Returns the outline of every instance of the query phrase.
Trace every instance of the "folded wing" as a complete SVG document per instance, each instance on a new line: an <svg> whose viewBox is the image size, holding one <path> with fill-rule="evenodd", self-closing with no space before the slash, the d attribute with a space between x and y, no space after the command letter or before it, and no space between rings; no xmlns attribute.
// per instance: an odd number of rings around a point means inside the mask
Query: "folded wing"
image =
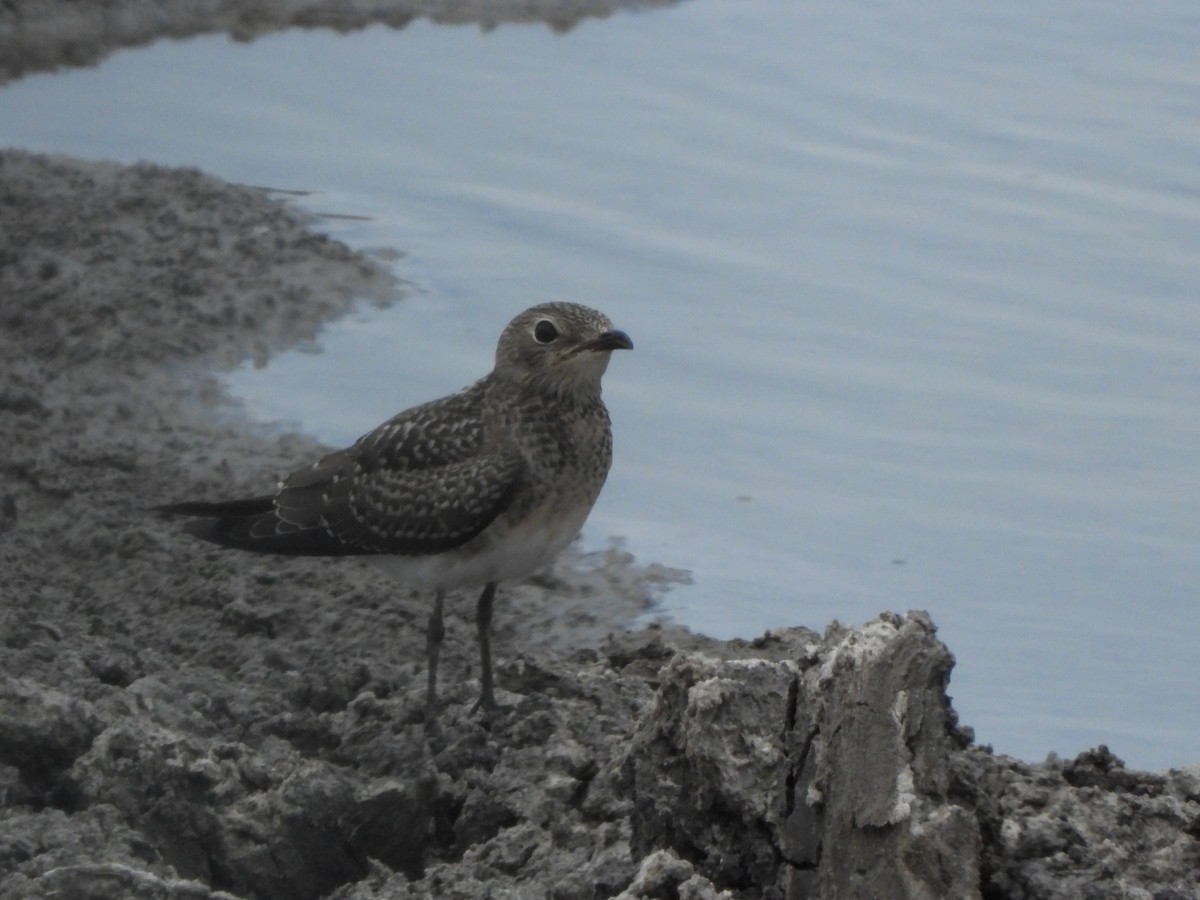
<svg viewBox="0 0 1200 900"><path fill-rule="evenodd" d="M208 521L190 523L189 531L215 543L259 552L304 555L398 554L415 555L438 553L462 545L481 533L508 507L525 474L524 462L517 453L488 443L477 399L470 390L403 412L360 439L351 447L328 455L288 477L275 495L218 503L184 503L158 508L165 512L203 517Z"/></svg>

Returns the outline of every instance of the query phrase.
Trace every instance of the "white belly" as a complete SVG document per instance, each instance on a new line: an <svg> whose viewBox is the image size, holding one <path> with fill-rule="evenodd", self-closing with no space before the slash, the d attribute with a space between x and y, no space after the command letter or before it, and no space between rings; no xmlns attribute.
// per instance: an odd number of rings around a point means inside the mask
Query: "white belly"
<svg viewBox="0 0 1200 900"><path fill-rule="evenodd" d="M590 509L586 507L569 515L533 516L512 527L501 520L463 547L437 554L417 556L382 555L369 557L372 562L405 585L415 589L450 590L527 577L550 563L577 536Z"/></svg>

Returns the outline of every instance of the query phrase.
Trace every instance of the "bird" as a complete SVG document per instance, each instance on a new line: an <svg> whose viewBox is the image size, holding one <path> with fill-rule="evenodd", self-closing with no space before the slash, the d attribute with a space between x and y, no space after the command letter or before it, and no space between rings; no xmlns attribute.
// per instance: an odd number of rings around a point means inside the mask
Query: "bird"
<svg viewBox="0 0 1200 900"><path fill-rule="evenodd" d="M191 500L153 507L159 513L191 517L187 532L222 547L267 554L368 557L410 589L433 591L433 605L426 631L426 723L436 716L439 655L444 636L443 607L447 590L482 589L475 608L480 660L480 696L472 711L496 709L490 638L496 584L526 577L544 567L577 536L602 489L612 462L611 420L601 395L601 381L614 350L633 350L632 339L601 312L576 303L550 302L528 308L512 319L499 336L492 371L461 391L402 411L347 446L289 474L269 495L214 501Z"/></svg>

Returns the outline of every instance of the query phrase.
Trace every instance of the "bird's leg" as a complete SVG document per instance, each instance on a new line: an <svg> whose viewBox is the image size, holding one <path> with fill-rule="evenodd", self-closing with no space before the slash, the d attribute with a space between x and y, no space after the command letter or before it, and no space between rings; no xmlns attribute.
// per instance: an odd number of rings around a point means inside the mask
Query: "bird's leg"
<svg viewBox="0 0 1200 900"><path fill-rule="evenodd" d="M495 582L490 582L485 585L477 603L476 621L480 654L480 696L474 708L489 711L495 708L492 665L490 646L490 631L496 586Z"/></svg>
<svg viewBox="0 0 1200 900"><path fill-rule="evenodd" d="M441 589L436 592L434 607L429 620L426 633L428 670L427 675L427 709L426 722L432 722L436 713L437 699L437 671L441 645L444 637L443 611L444 599L444 593Z"/></svg>

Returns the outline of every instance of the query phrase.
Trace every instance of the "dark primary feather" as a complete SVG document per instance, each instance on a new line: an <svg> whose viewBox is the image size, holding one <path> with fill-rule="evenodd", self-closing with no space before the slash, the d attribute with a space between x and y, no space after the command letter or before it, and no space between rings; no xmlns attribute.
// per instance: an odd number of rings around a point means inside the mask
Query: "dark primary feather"
<svg viewBox="0 0 1200 900"><path fill-rule="evenodd" d="M152 507L152 511L168 514L204 517L235 518L254 515L272 510L273 498L269 494L259 497L220 502L189 501Z"/></svg>
<svg viewBox="0 0 1200 900"><path fill-rule="evenodd" d="M352 447L330 454L289 476L275 496L213 503L187 502L157 508L163 512L204 517L209 521L190 524L188 531L211 542L259 552L304 555L337 555L383 553L413 555L437 553L465 544L489 526L509 505L525 476L525 465L519 454L509 448L485 446L486 432L481 410L486 379L460 393L404 411L358 440Z"/></svg>

